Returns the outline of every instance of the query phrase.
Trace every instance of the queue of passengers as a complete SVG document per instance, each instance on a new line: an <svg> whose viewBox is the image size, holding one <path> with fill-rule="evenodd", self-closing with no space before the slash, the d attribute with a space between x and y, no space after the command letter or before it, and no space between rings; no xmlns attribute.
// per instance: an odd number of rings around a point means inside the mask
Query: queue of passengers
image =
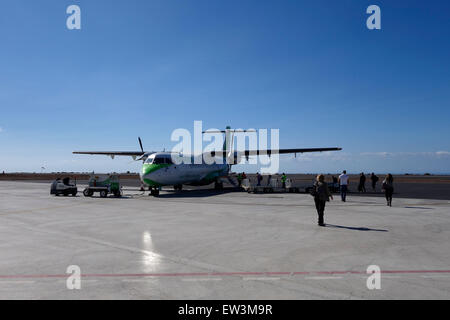
<svg viewBox="0 0 450 320"><path fill-rule="evenodd" d="M318 226L325 226L324 221L324 214L326 202L334 199L325 180L325 176L323 174L319 174L316 178L313 189L311 193L313 197L318 215ZM387 206L392 207L392 201L394 190L394 186L393 184L394 180L392 174L387 174L382 183L382 191L384 192L387 203ZM341 201L346 203L346 200L350 178L345 169L337 180L340 189ZM361 172L359 180L358 191L365 193L366 191L365 186L366 176ZM379 179L373 172L371 178L373 191L376 191L376 184ZM333 182L337 181L334 178Z"/></svg>

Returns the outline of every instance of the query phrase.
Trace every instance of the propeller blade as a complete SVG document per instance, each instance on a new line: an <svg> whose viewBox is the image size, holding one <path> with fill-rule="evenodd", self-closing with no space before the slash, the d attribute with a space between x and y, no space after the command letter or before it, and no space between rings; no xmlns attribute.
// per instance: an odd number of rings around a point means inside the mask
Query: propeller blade
<svg viewBox="0 0 450 320"><path fill-rule="evenodd" d="M138 137L139 144L142 152L144 153L144 151L142 141L140 137Z"/></svg>

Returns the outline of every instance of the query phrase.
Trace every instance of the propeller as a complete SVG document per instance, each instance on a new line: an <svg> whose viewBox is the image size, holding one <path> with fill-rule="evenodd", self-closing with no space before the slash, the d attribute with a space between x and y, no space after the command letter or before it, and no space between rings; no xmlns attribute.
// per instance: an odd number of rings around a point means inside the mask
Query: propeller
<svg viewBox="0 0 450 320"><path fill-rule="evenodd" d="M142 152L144 153L144 151L142 141L140 137L138 137L139 144Z"/></svg>
<svg viewBox="0 0 450 320"><path fill-rule="evenodd" d="M143 147L142 139L139 137L138 136L138 140L140 148L142 152L142 156L138 158L135 157L137 156L133 156L133 160L129 163L131 163L135 161L139 161L144 160L146 159L146 155L144 150Z"/></svg>
<svg viewBox="0 0 450 320"><path fill-rule="evenodd" d="M138 137L138 141L142 152L143 154L140 158L135 161L140 161L140 160L144 161L148 158L147 157L144 150L142 141L140 137Z"/></svg>

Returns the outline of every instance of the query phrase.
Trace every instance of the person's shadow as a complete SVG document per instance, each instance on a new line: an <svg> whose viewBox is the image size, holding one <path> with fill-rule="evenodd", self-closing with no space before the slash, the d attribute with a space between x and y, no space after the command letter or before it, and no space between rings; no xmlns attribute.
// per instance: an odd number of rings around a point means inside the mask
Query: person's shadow
<svg viewBox="0 0 450 320"><path fill-rule="evenodd" d="M363 227L352 227L336 225L329 224L325 224L326 227L333 228L345 229L359 231L371 231L384 232L388 232L388 230L380 229L374 229Z"/></svg>

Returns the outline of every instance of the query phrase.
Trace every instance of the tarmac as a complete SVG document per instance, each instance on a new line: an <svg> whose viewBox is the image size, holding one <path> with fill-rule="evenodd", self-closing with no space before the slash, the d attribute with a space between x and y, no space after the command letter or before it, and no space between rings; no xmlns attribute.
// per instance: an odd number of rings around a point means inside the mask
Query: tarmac
<svg viewBox="0 0 450 320"><path fill-rule="evenodd" d="M326 227L317 227L317 217L311 196L307 194L250 194L229 189L218 193L212 190L196 190L179 192L163 191L158 198L150 197L134 188L126 188L123 198L84 198L80 190L78 197L55 197L49 195L49 185L43 183L0 181L0 299L450 299L450 200L394 198L393 207L387 207L382 197L349 196L347 203L341 202L338 195L327 206L325 214ZM367 269L372 264L380 267L381 288L370 290L367 286ZM81 272L81 288L70 290L67 285L70 276L67 272L69 266L78 266Z"/></svg>

